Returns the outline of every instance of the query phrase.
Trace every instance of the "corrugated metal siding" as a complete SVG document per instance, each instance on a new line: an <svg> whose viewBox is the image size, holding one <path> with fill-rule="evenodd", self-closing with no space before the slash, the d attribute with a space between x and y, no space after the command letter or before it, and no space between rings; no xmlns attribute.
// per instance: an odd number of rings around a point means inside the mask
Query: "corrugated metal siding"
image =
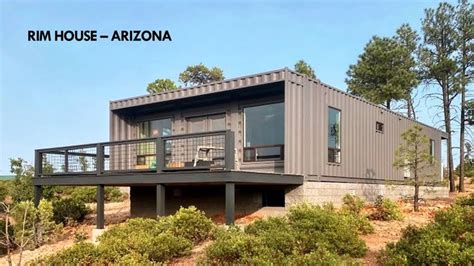
<svg viewBox="0 0 474 266"><path fill-rule="evenodd" d="M316 176L333 176L353 178L403 179L403 171L394 169L392 165L395 150L400 142L400 134L413 125L415 122L393 112L346 93L333 88L315 80L311 80L300 74L287 70L278 70L225 81L161 94L151 95L111 102L110 129L110 140L136 139L136 129L134 119L120 116L114 110L133 106L183 98L281 81L285 80L285 151L284 172L290 174L300 174ZM327 163L327 111L328 105L341 109L341 157L342 163L338 165L331 165ZM224 107L206 107L206 112L215 112L220 110L226 113L227 128L233 130L236 138L235 143L240 162L243 145L243 133L242 103L235 101ZM446 133L423 125L425 134L436 142L435 155L438 163L441 159L441 139ZM173 113L173 134L181 134L186 132L186 114L181 110ZM375 121L384 122L385 128L384 134L376 133L375 128ZM281 168L262 166L262 170L273 169L279 173ZM258 167L254 165L243 165L242 169ZM434 166L432 170L439 174L439 166ZM199 110L186 110L188 114Z"/></svg>
<svg viewBox="0 0 474 266"><path fill-rule="evenodd" d="M304 129L307 127L308 122L306 118L307 98L308 89L304 87L301 79L302 75L289 73L287 81L285 83L285 161L284 165L285 173L291 173L295 174L304 173L305 159L304 153L305 151L302 147L307 144L305 136L307 137L309 132Z"/></svg>
<svg viewBox="0 0 474 266"><path fill-rule="evenodd" d="M323 109L323 119L319 120L319 126L313 129L314 135L319 135L318 139L323 143L322 152L326 155L327 139L327 106L335 107L341 110L341 165L328 164L326 156L319 156L319 160L322 167L317 175L393 180L400 180L404 179L403 170L398 170L392 166L395 156L395 151L401 142L401 134L409 128L414 126L415 122L378 107L359 100L342 92L317 83L316 88L325 92L320 102ZM435 157L439 163L441 156L440 152L442 132L422 125L424 134L435 141ZM382 122L384 126L384 133L376 132L376 122ZM439 174L439 166L433 166L433 171Z"/></svg>
<svg viewBox="0 0 474 266"><path fill-rule="evenodd" d="M299 174L319 176L332 176L354 178L365 178L391 180L398 180L403 179L403 170L397 170L392 166L395 150L401 142L401 134L408 128L413 126L416 122L400 115L323 84L318 81L308 79L294 72L288 72L285 92L285 172L291 174ZM328 164L327 159L327 125L328 107L334 107L341 110L341 164ZM422 125L425 134L435 141L435 157L438 163L441 159L441 138L446 134L436 129ZM384 123L384 134L376 132L375 126L377 121ZM430 169L439 176L439 164Z"/></svg>
<svg viewBox="0 0 474 266"><path fill-rule="evenodd" d="M260 85L282 81L285 79L285 69L273 71L247 76L206 84L199 86L184 88L178 90L149 95L147 95L131 98L114 101L110 102L110 110L114 110L142 105L159 102L162 102L201 95L204 95L219 92L253 86Z"/></svg>

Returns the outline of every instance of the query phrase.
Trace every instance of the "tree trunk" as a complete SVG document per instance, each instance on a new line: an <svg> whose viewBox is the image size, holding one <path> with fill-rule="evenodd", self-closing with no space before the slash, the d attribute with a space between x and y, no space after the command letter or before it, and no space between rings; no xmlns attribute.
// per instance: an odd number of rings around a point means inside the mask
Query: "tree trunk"
<svg viewBox="0 0 474 266"><path fill-rule="evenodd" d="M390 99L386 101L386 105L387 109L391 109L391 100Z"/></svg>
<svg viewBox="0 0 474 266"><path fill-rule="evenodd" d="M415 175L415 186L414 203L414 211L417 212L419 211L419 184L417 175Z"/></svg>
<svg viewBox="0 0 474 266"><path fill-rule="evenodd" d="M442 85L443 104L444 118L445 129L448 135L447 144L448 175L450 192L455 192L455 185L453 173L453 167L452 144L451 121L449 98L449 97L447 81L444 81Z"/></svg>
<svg viewBox="0 0 474 266"><path fill-rule="evenodd" d="M460 113L461 111L460 122L460 163L459 184L459 192L464 192L464 186L465 164L465 160L464 155L465 151L465 88L463 83L461 90L461 108Z"/></svg>
<svg viewBox="0 0 474 266"><path fill-rule="evenodd" d="M408 118L415 119L416 121L416 116L414 108L413 99L410 94L407 98L407 114Z"/></svg>

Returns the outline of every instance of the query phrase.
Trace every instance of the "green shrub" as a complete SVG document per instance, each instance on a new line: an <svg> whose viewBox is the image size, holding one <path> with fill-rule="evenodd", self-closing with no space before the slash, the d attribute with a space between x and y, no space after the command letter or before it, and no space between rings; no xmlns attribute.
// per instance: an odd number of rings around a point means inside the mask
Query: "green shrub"
<svg viewBox="0 0 474 266"><path fill-rule="evenodd" d="M61 189L61 197L70 197L85 203L96 203L96 187L85 187L79 186L81 187L66 187ZM116 187L104 187L104 200L107 202L119 202L123 200L124 196L120 189Z"/></svg>
<svg viewBox="0 0 474 266"><path fill-rule="evenodd" d="M108 202L119 202L123 201L125 197L124 193L122 193L118 187L105 187L104 190L105 201Z"/></svg>
<svg viewBox="0 0 474 266"><path fill-rule="evenodd" d="M345 219L347 219L349 223L353 225L353 227L357 228L357 230L359 233L364 235L369 234L374 232L374 227L370 224L369 220L366 216L356 215L350 213L346 213L348 214L345 214Z"/></svg>
<svg viewBox="0 0 474 266"><path fill-rule="evenodd" d="M471 193L470 195L466 197L462 197L457 199L456 204L462 206L474 206L474 193Z"/></svg>
<svg viewBox="0 0 474 266"><path fill-rule="evenodd" d="M155 263L150 261L146 256L146 255L135 253L131 253L122 257L116 261L113 264L126 266L130 265L135 266L141 265L139 266L147 266L158 265Z"/></svg>
<svg viewBox="0 0 474 266"><path fill-rule="evenodd" d="M245 228L245 233L259 237L265 246L269 248L275 252L274 256L281 255L287 256L292 254L294 248L297 244L296 239L288 222L285 218L271 218L257 220L250 224Z"/></svg>
<svg viewBox="0 0 474 266"><path fill-rule="evenodd" d="M302 255L295 255L288 257L284 264L288 265L356 265L350 258L346 258L342 257L330 252L326 249L322 247L316 250L306 254Z"/></svg>
<svg viewBox="0 0 474 266"><path fill-rule="evenodd" d="M53 202L53 218L55 222L59 224L59 223L66 224L73 221L75 222L79 222L83 221L84 217L90 212L90 209L86 206L84 202L71 198L67 198L61 199Z"/></svg>
<svg viewBox="0 0 474 266"><path fill-rule="evenodd" d="M216 239L206 250L206 263L215 264L240 264L251 265L270 264L285 265L330 264L347 262L346 257L360 257L364 255L367 249L364 242L359 238L356 230L354 230L356 216L345 212L339 212L329 205L319 206L303 204L291 208L286 217L260 219L248 225L243 232L237 228L231 228L227 230L217 230Z"/></svg>
<svg viewBox="0 0 474 266"><path fill-rule="evenodd" d="M367 250L365 243L359 238L356 230L353 230L353 226L348 219L344 219L340 214L334 211L324 209L318 206L307 204L302 204L291 208L287 217L292 228L295 234L296 240L299 244L297 248L299 249L300 253L309 253L322 247L326 248L331 252L341 255L349 255L352 257L362 257Z"/></svg>
<svg viewBox="0 0 474 266"><path fill-rule="evenodd" d="M125 223L112 228L99 237L100 243L98 247L106 261L119 261L128 254L133 253L141 254L151 261L158 262L164 262L172 258L188 254L192 247L192 242L184 237L172 234L169 230L170 228L162 222L155 219L143 218L129 219L126 223Z"/></svg>
<svg viewBox="0 0 474 266"><path fill-rule="evenodd" d="M230 228L229 230L221 231L217 234L216 239L211 245L206 248L206 258L208 263L221 265L222 264L259 264L258 261L262 260L266 260L266 264L271 260L271 256L264 256L269 251L258 237L243 232L237 228Z"/></svg>
<svg viewBox="0 0 474 266"><path fill-rule="evenodd" d="M402 214L397 204L393 201L387 198L383 198L383 196L378 196L374 204L375 208L375 209L369 216L370 219L373 220L392 221L390 220L402 220L403 218Z"/></svg>
<svg viewBox="0 0 474 266"><path fill-rule="evenodd" d="M349 194L347 194L343 197L342 201L343 200L342 210L346 211L352 214L359 216L365 204L365 201L357 196Z"/></svg>
<svg viewBox="0 0 474 266"><path fill-rule="evenodd" d="M74 245L73 246L55 254L38 260L33 265L93 265L98 264L98 261L100 261L101 255L95 245L91 243L81 242Z"/></svg>
<svg viewBox="0 0 474 266"><path fill-rule="evenodd" d="M125 236L113 237L109 234L104 233L100 238L99 250L102 254L105 260L114 262L131 253L143 254L149 260L155 262L165 262L171 258L185 255L189 253L192 247L192 243L188 240L182 237L173 235L168 232L164 232L154 235L150 232L136 228L134 232Z"/></svg>
<svg viewBox="0 0 474 266"><path fill-rule="evenodd" d="M474 260L474 233L474 208L469 206L463 207L459 206L455 206L447 210L438 212L435 217L435 221L423 228L418 228L411 226L407 227L404 231L401 239L395 244L388 245L379 258L380 262L385 265L470 265Z"/></svg>
<svg viewBox="0 0 474 266"><path fill-rule="evenodd" d="M196 244L204 240L208 239L211 235L214 229L214 225L211 219L205 216L204 212L200 211L195 206L191 206L187 208L181 207L174 215L161 218L159 222L161 226L168 230L174 235L180 236L185 238L191 241Z"/></svg>
<svg viewBox="0 0 474 266"><path fill-rule="evenodd" d="M27 201L20 202L13 207L11 215L15 222L14 227L16 233L15 238L18 243L28 240L29 244L27 246L28 248L39 247L57 235L62 226L56 225L53 219L53 208L51 202L42 199L37 207L34 206L33 202Z"/></svg>

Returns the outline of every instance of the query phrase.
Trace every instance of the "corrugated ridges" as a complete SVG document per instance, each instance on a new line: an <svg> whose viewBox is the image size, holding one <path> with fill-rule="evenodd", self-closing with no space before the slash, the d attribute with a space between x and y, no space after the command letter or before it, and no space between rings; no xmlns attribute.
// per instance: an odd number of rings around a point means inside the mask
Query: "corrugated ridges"
<svg viewBox="0 0 474 266"><path fill-rule="evenodd" d="M178 90L130 98L113 101L110 102L110 110L114 110L138 106L147 104L160 102L208 94L247 87L282 81L285 79L285 68L277 70L225 80L187 88L182 88Z"/></svg>

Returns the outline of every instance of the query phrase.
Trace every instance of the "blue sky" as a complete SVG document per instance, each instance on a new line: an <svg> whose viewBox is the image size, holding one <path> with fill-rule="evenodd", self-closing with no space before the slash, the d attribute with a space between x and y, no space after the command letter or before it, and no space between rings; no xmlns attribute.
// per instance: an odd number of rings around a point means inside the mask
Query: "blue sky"
<svg viewBox="0 0 474 266"><path fill-rule="evenodd" d="M337 1L291 1L291 3L263 1L207 2L111 2L77 1L69 3L32 1L28 2L1 1L0 32L1 47L0 86L0 174L9 174L9 158L20 157L32 162L35 148L50 147L104 141L108 140L108 105L111 100L146 94L146 84L158 78L170 78L176 80L179 74L187 65L202 63L223 68L226 78L266 71L287 66L292 67L297 60L304 59L315 68L317 76L323 81L344 90L346 74L349 65L355 63L364 46L373 35L391 36L402 23L410 23L415 29L419 29L424 8L438 6L436 1L408 1ZM110 34L115 30L170 30L173 42L112 42L104 40L90 43L66 42L27 42L27 30L96 30L100 33ZM436 110L426 111L423 102L419 107L422 122L432 124Z"/></svg>

